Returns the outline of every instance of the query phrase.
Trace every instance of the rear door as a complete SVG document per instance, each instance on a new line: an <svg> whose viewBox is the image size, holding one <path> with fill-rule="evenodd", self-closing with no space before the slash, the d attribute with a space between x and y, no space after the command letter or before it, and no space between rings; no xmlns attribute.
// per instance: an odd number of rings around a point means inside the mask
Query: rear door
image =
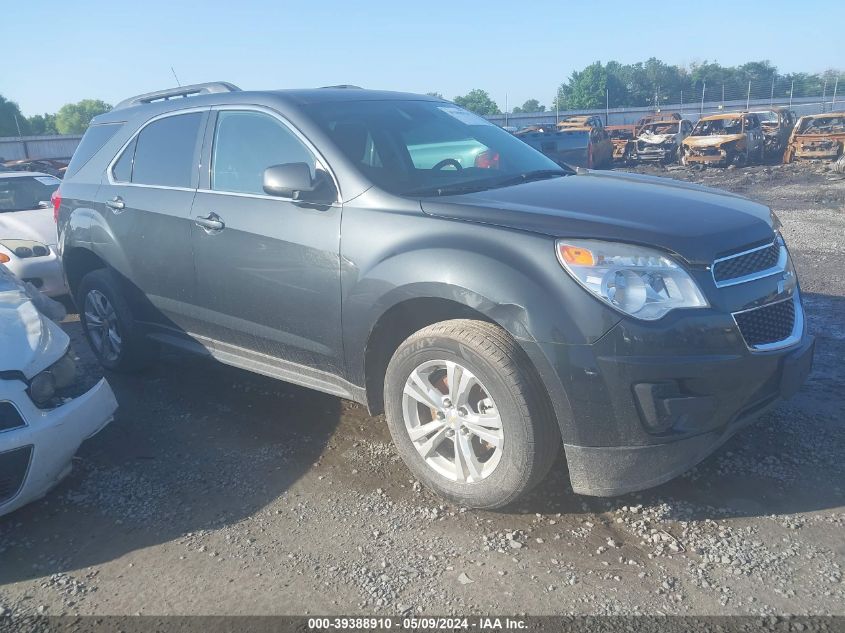
<svg viewBox="0 0 845 633"><path fill-rule="evenodd" d="M198 164L203 132L208 115L208 108L170 113L153 119L142 127L126 144L107 168L107 182L98 192L98 202L113 234L112 240L105 240L116 251L107 255L121 277L138 319L152 324L190 331L195 293L195 279L193 257L190 246L191 228L190 212L198 181Z"/></svg>
<svg viewBox="0 0 845 633"><path fill-rule="evenodd" d="M337 374L344 373L341 346L339 250L341 207L338 203L320 206L267 195L262 188L263 172L268 166L305 161L314 173L324 165L304 139L277 113L261 108L231 106L213 111L206 136L201 185L193 205L192 241L197 272L197 301L204 317L199 334L228 345ZM219 228L207 228L209 219L220 223Z"/></svg>

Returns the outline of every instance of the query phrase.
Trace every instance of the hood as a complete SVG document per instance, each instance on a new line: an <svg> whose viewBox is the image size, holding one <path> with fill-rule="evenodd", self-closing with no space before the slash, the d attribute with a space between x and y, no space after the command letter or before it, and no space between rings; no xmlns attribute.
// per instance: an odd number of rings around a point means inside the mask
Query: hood
<svg viewBox="0 0 845 633"><path fill-rule="evenodd" d="M578 237L622 241L658 247L678 255L691 264L710 265L718 255L773 238L773 223L770 210L765 206L733 194L674 180L633 174L587 171L579 174L480 192L440 198L428 198L421 201L423 210L432 215L501 226L559 237Z"/></svg>
<svg viewBox="0 0 845 633"><path fill-rule="evenodd" d="M706 147L717 146L744 138L745 134L735 134L733 135L722 135L700 136L689 136L683 141L686 145L694 147Z"/></svg>
<svg viewBox="0 0 845 633"><path fill-rule="evenodd" d="M57 228L53 216L53 209L38 209L0 213L0 239L20 239L37 241L54 247L57 243Z"/></svg>
<svg viewBox="0 0 845 633"><path fill-rule="evenodd" d="M662 144L668 142L675 142L675 134L656 134L649 132L645 132L639 136L638 139L648 144Z"/></svg>
<svg viewBox="0 0 845 633"><path fill-rule="evenodd" d="M0 263L0 351L0 372L21 372L30 379L60 359L68 348L69 338L58 325L40 313L27 293L23 285Z"/></svg>

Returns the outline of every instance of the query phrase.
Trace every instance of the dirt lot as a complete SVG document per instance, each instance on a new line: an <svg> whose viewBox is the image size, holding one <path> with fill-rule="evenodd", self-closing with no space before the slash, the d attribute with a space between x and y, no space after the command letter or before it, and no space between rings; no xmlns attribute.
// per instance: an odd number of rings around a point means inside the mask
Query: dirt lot
<svg viewBox="0 0 845 633"><path fill-rule="evenodd" d="M642 167L639 171L689 180L738 192L771 205L781 218L801 278L810 327L818 339L815 371L799 395L762 419L684 477L646 493L607 500L573 496L561 461L547 481L518 507L504 513L478 512L442 503L413 480L395 454L383 418L371 418L357 405L206 361L167 357L159 367L140 376L109 376L121 406L116 421L83 446L72 475L47 498L0 520L0 614L151 614L512 613L845 614L845 364L845 177L809 164L733 170ZM72 316L65 324L91 377L99 372L80 336L79 325Z"/></svg>

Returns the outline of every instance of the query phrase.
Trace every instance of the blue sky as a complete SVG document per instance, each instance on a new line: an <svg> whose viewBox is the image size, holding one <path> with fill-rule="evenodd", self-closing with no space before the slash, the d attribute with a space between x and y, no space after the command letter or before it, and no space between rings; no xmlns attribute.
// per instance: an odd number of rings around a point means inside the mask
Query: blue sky
<svg viewBox="0 0 845 633"><path fill-rule="evenodd" d="M783 72L820 71L830 67L845 68L845 0L770 1L589 2L418 0L341 1L227 0L76 0L29 0L5 9L0 25L3 60L0 72L0 94L19 103L25 115L54 111L65 103L91 97L114 103L130 95L172 86L171 64L183 84L214 80L228 80L245 89L303 87L352 82L365 87L425 92L435 90L450 98L476 87L486 89L502 108L507 94L511 108L534 96L548 106L558 84L576 70L596 60L634 62L655 56L675 65L710 59L728 65L768 58ZM791 43L791 31L804 29Z"/></svg>

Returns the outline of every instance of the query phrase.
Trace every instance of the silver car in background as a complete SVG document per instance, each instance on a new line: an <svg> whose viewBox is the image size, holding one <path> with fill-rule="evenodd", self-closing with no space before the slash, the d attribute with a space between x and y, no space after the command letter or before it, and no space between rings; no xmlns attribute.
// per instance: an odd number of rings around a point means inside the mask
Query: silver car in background
<svg viewBox="0 0 845 633"><path fill-rule="evenodd" d="M64 295L68 293L63 274L61 261L56 248L57 234L51 198L61 182L58 178L41 172L1 172L0 177L0 262L21 280L30 283L48 296L53 297Z"/></svg>

